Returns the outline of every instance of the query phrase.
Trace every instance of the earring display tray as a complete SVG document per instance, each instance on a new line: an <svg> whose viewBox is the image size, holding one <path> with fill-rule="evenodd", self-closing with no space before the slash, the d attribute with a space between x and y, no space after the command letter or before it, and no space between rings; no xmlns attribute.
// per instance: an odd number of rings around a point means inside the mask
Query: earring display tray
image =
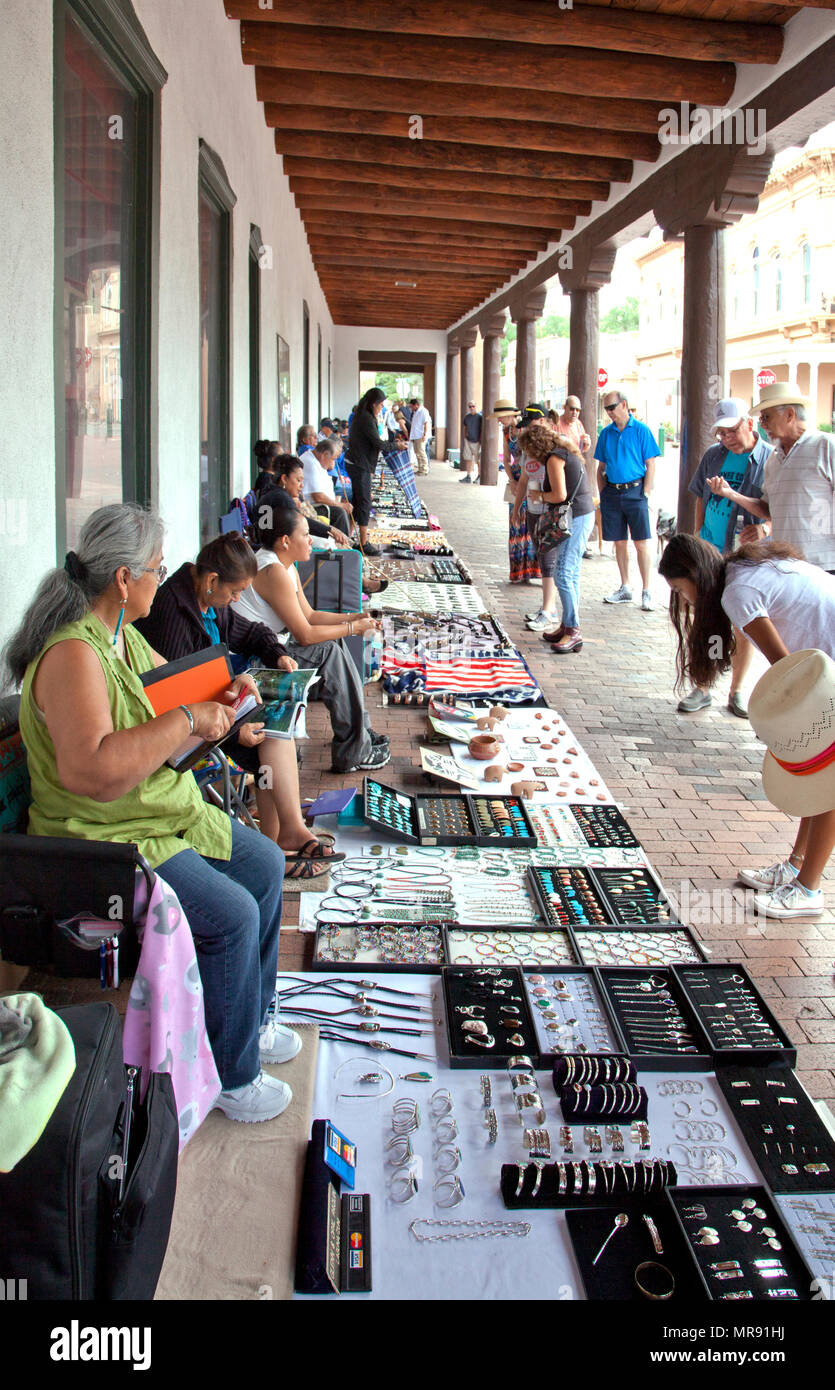
<svg viewBox="0 0 835 1390"><path fill-rule="evenodd" d="M472 845L484 848L503 847L536 848L536 834L518 797L454 794L411 796L368 777L364 783L364 817L366 824L389 837L423 845L449 847Z"/></svg>
<svg viewBox="0 0 835 1390"><path fill-rule="evenodd" d="M707 964L700 967L677 966L673 972L679 980L710 1044L713 1055L713 1064L719 1066L729 1063L737 1066L764 1065L777 1062L793 1068L797 1063L797 1050L742 965L735 963L731 965Z"/></svg>
<svg viewBox="0 0 835 1390"><path fill-rule="evenodd" d="M582 1050L592 1053L621 1053L624 1045L609 1014L593 970L565 967L558 971L552 969L525 974L525 983L537 1037L538 1050L544 1062L564 1053L574 1053Z"/></svg>
<svg viewBox="0 0 835 1390"><path fill-rule="evenodd" d="M728 1185L715 1187L697 1186L669 1191L667 1196L690 1248L709 1298L715 1301L762 1301L774 1304L811 1300L813 1276L780 1212L764 1186Z"/></svg>
<svg viewBox="0 0 835 1390"><path fill-rule="evenodd" d="M707 1296L689 1247L668 1201L664 1197L641 1200L621 1198L619 1205L570 1209L566 1212L566 1223L588 1300L599 1301L659 1302L667 1306L680 1306L706 1301ZM662 1265L675 1281L670 1298L661 1297L670 1282L661 1275L655 1299L639 1290L635 1277L638 1267L649 1262ZM651 1278L651 1269L639 1272L638 1279ZM655 1241L646 1220L648 1216L655 1230Z"/></svg>
<svg viewBox="0 0 835 1390"><path fill-rule="evenodd" d="M450 1062L451 1068L485 1069L518 1054L528 1055L538 1065L535 1029L527 999L521 970L517 967L504 967L495 973L482 972L470 967L445 966L441 971Z"/></svg>
<svg viewBox="0 0 835 1390"><path fill-rule="evenodd" d="M343 925L323 923L316 930L311 967L312 971L332 971L335 964L345 972L374 970L436 974L446 958L442 930L433 926L412 927L403 924Z"/></svg>
<svg viewBox="0 0 835 1390"><path fill-rule="evenodd" d="M604 925L615 920L609 914L598 890L592 872L588 868L565 865L531 866L526 875L545 922L555 927L564 928L572 924L585 926Z"/></svg>
<svg viewBox="0 0 835 1390"><path fill-rule="evenodd" d="M468 931L456 928L444 928L444 950L448 964L487 965L558 966L578 963L571 937L568 933L560 930L538 931L521 930L493 931Z"/></svg>
<svg viewBox="0 0 835 1390"><path fill-rule="evenodd" d="M585 1207L608 1202L610 1198L626 1198L659 1197L664 1189L677 1183L677 1171L672 1161L650 1157L644 1160L574 1160L504 1164L501 1169L500 1190L505 1207L511 1209L559 1208L580 1206Z"/></svg>
<svg viewBox="0 0 835 1390"><path fill-rule="evenodd" d="M640 844L623 815L616 806L608 805L602 806L592 803L572 805L571 812L578 824L585 842L593 848L606 848L635 849L640 848Z"/></svg>
<svg viewBox="0 0 835 1390"><path fill-rule="evenodd" d="M759 1169L773 1192L786 1194L825 1191L835 1186L835 1143L811 1100L793 1072L787 1067L723 1067L717 1070L717 1079Z"/></svg>
<svg viewBox="0 0 835 1390"><path fill-rule="evenodd" d="M644 930L615 927L599 929L587 929L576 926L572 931L580 962L585 965L610 966L665 966L680 963L699 963L705 960L704 952L690 930L683 927L670 930L655 928Z"/></svg>
<svg viewBox="0 0 835 1390"><path fill-rule="evenodd" d="M596 972L609 1010L615 1020L629 1055L636 1059L642 1070L653 1071L709 1070L712 1064L710 1046L682 986L671 969L619 969L604 967Z"/></svg>
<svg viewBox="0 0 835 1390"><path fill-rule="evenodd" d="M600 867L594 871L595 883L598 890L608 908L610 919L614 922L634 927L645 926L671 926L680 924L668 900L662 885L648 866L634 866L624 869L608 867Z"/></svg>
<svg viewBox="0 0 835 1390"><path fill-rule="evenodd" d="M793 1237L805 1260L816 1277L817 1288L813 1287L813 1294L830 1300L834 1299L833 1276L835 1269L835 1191L793 1196L775 1196L775 1204L792 1232Z"/></svg>

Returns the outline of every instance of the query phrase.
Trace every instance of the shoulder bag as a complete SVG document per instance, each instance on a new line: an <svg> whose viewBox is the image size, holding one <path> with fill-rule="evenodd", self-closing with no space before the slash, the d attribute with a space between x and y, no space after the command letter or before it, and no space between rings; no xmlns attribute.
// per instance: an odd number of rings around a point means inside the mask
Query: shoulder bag
<svg viewBox="0 0 835 1390"><path fill-rule="evenodd" d="M539 548L545 550L551 549L563 543L571 534L573 519L572 505L583 478L583 470L571 495L565 502L554 504L547 504L547 510L543 512L537 524L535 535L536 542ZM547 476L547 460L546 462L546 478Z"/></svg>

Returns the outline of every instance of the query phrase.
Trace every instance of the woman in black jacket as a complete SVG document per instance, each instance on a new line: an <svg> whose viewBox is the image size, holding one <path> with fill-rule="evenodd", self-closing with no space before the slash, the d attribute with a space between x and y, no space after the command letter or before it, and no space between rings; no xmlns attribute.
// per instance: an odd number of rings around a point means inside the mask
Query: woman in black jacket
<svg viewBox="0 0 835 1390"><path fill-rule="evenodd" d="M351 422L345 459L347 472L352 484L354 518L359 528L359 548L367 555L379 555L379 549L366 541L371 502L371 481L380 453L396 452L401 446L397 443L384 442L379 433L378 421L386 395L380 388L374 387L367 391L358 403Z"/></svg>
<svg viewBox="0 0 835 1390"><path fill-rule="evenodd" d="M247 621L229 605L250 585L258 569L253 552L240 533L233 532L216 538L202 548L194 564L186 563L158 589L149 614L135 624L152 647L170 662L223 642L231 652L249 658L258 657L265 666L290 671L298 667L268 626ZM345 858L312 836L301 815L294 740L265 739L262 723L245 723L223 748L242 768L255 775L255 790L261 832L277 842L286 854L285 892L291 884L323 888L329 860Z"/></svg>

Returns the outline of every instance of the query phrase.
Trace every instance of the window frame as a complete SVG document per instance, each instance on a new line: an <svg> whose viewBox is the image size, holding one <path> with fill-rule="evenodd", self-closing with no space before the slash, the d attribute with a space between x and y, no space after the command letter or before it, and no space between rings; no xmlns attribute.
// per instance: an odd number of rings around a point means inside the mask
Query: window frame
<svg viewBox="0 0 835 1390"><path fill-rule="evenodd" d="M237 199L232 189L220 156L201 138L199 142L197 191L198 195L198 214L196 232L198 243L198 317L197 328L198 364L200 360L200 316L199 293L200 260L199 249L200 227L200 202L205 199L219 215L222 232L221 257L221 271L223 280L220 309L221 317L219 344L225 369L218 373L219 391L218 413L221 423L220 442L220 462L225 484L221 493L227 499L220 505L225 508L231 495L231 371L232 367L231 336L233 279L232 272L233 223L232 215ZM198 428L197 475L198 522L202 539L200 456L200 432ZM216 517L210 535L216 534L218 521ZM202 377L199 389L202 398Z"/></svg>

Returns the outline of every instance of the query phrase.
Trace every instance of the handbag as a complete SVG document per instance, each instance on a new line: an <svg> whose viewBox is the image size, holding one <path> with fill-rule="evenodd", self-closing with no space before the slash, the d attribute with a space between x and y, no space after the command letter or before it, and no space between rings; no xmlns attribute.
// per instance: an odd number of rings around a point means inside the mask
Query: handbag
<svg viewBox="0 0 835 1390"><path fill-rule="evenodd" d="M540 516L535 533L535 539L539 548L545 550L551 549L561 544L571 535L573 520L572 504L585 474L582 470L571 496L565 502L554 504L547 504L547 511Z"/></svg>

